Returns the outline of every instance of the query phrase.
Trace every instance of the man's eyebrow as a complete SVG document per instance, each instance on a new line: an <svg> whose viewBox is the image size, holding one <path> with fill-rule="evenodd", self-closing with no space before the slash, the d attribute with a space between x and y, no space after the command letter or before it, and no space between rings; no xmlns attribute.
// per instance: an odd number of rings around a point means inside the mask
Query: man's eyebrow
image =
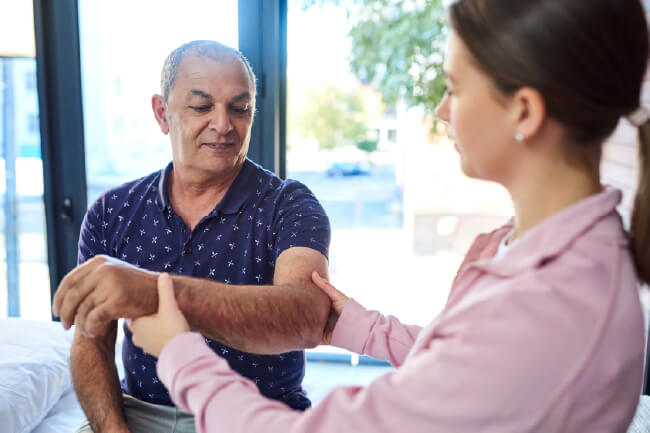
<svg viewBox="0 0 650 433"><path fill-rule="evenodd" d="M233 103L235 103L244 100L249 100L251 99L251 95L249 91L245 91L233 97L230 102Z"/></svg>
<svg viewBox="0 0 650 433"><path fill-rule="evenodd" d="M190 93L193 96L197 96L202 97L211 101L213 100L213 99L212 95L201 90L196 89L192 89Z"/></svg>

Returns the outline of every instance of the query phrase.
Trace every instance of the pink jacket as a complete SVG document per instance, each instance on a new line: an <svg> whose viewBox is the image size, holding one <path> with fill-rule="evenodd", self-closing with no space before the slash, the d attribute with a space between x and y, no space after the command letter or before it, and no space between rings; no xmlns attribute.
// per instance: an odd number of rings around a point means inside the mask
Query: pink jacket
<svg viewBox="0 0 650 433"><path fill-rule="evenodd" d="M643 371L644 330L634 269L616 208L621 192L608 188L543 221L517 242L501 257L493 258L500 240L512 227L512 223L477 238L460 268L444 310L425 328L403 325L395 318L368 311L351 299L346 305L334 331L331 344L388 361L399 368L380 377L366 387L338 387L317 405L301 414L261 396L253 383L232 372L225 361L210 351L199 334L189 333L176 337L162 351L157 370L178 406L195 414L198 431L274 432L410 432L546 432L599 433L624 432L633 416L640 393Z"/></svg>

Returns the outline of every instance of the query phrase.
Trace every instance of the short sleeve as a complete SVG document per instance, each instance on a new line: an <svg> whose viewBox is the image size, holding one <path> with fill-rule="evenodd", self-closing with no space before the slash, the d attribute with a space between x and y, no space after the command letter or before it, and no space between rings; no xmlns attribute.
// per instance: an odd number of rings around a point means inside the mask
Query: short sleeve
<svg viewBox="0 0 650 433"><path fill-rule="evenodd" d="M100 196L91 206L87 211L84 217L81 227L78 246L78 257L77 264L81 264L98 254L107 254L108 250L107 241L104 235L103 225L104 223L103 213L104 205L104 196Z"/></svg>
<svg viewBox="0 0 650 433"><path fill-rule="evenodd" d="M276 237L275 260L284 250L294 247L308 247L320 252L327 258L331 235L331 230L329 220L323 208L314 195L305 185L297 181L287 180L279 199L277 216L274 221L274 230Z"/></svg>

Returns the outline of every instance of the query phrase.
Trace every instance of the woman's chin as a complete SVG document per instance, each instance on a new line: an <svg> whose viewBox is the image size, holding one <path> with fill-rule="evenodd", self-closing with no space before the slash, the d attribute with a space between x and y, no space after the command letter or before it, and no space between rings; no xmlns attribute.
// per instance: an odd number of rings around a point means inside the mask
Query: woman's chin
<svg viewBox="0 0 650 433"><path fill-rule="evenodd" d="M465 159L461 153L460 162L460 167L463 173L468 177L473 178L477 178L477 176L475 172Z"/></svg>

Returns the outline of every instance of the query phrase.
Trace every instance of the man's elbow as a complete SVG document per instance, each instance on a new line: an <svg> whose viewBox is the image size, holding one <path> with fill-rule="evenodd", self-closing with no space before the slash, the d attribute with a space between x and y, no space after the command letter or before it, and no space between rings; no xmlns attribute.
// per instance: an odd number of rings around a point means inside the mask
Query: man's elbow
<svg viewBox="0 0 650 433"><path fill-rule="evenodd" d="M310 313L307 321L309 325L305 336L303 344L305 348L313 348L317 346L321 343L323 335L327 322L331 306L331 302L328 297L321 292L314 297L311 307L307 309Z"/></svg>

